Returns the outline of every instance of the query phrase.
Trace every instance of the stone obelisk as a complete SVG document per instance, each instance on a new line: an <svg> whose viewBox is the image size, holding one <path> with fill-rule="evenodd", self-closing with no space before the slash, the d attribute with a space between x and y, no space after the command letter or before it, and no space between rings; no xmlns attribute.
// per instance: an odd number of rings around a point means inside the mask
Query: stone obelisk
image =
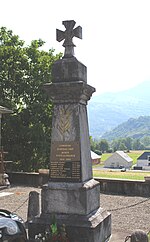
<svg viewBox="0 0 150 242"><path fill-rule="evenodd" d="M43 186L41 196L42 207L40 216L36 218L33 224L48 224L51 222L54 214L58 224L65 224L68 235L71 242L100 242L107 241L111 233L111 215L100 207L100 187L98 182L93 179L91 158L90 151L90 145L87 112L87 102L91 97L93 92L95 92L95 88L87 84L87 67L78 61L74 55L74 48L75 46L72 40L75 37L82 38L82 28L79 26L75 28L75 20L62 22L66 29L65 31L57 30L57 41L64 41L63 45L65 48L64 56L53 64L52 69L52 83L45 84L44 87L54 105L52 127L50 161L50 174L48 184Z"/></svg>

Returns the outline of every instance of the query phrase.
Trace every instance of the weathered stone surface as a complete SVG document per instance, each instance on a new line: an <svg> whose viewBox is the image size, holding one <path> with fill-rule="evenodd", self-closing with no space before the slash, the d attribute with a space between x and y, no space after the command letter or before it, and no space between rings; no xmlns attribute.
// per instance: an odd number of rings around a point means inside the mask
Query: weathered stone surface
<svg viewBox="0 0 150 242"><path fill-rule="evenodd" d="M79 82L72 82L64 83L66 82L56 83L50 83L44 84L44 88L47 93L54 104L60 103L58 104L65 103L79 103L85 105L86 105L88 100L90 100L90 99L92 95L95 91L95 88L81 81L77 81Z"/></svg>
<svg viewBox="0 0 150 242"><path fill-rule="evenodd" d="M67 214L55 214L55 218L59 227L64 223L66 227L67 234L71 242L103 242L107 241L111 234L111 216L105 209L105 211L101 208L100 208L96 210L87 215L71 214L73 215ZM45 228L52 223L54 214L41 214L41 216L37 216L33 222L32 220L29 224L29 230L31 234L30 238L31 237L34 238L34 234L36 234L42 231L44 231Z"/></svg>
<svg viewBox="0 0 150 242"><path fill-rule="evenodd" d="M100 190L99 183L93 179L89 181L84 183L59 183L51 182L44 186L43 185L42 194L42 213L51 214L49 213L55 214L59 213L66 214L71 214L88 215L90 212L95 210L99 208L100 200L100 195L99 197Z"/></svg>
<svg viewBox="0 0 150 242"><path fill-rule="evenodd" d="M28 208L27 220L31 220L40 213L39 198L39 193L35 191L31 191L29 195Z"/></svg>
<svg viewBox="0 0 150 242"><path fill-rule="evenodd" d="M79 142L80 146L78 152L79 152L80 160L81 176L79 182L84 181L86 181L92 178L92 166L91 162L90 145L87 118L87 111L85 105L77 104L61 104L59 105L55 105L54 108L53 122L52 125L53 126L52 133L52 143L61 141L64 142L64 146L68 141L73 142ZM52 156L51 156L50 161L51 161L50 166L50 170L53 163ZM67 162L67 157L66 160L61 162L63 162L63 163ZM55 179L58 181L62 178L60 175L60 179ZM51 149L51 154L54 152ZM66 180L67 182L67 178L66 176Z"/></svg>
<svg viewBox="0 0 150 242"><path fill-rule="evenodd" d="M63 46L65 47L65 51L64 56L65 58L69 58L73 56L74 54L74 46L75 46L72 39L74 38L72 37L76 37L82 39L82 30L81 26L79 26L74 29L74 27L76 23L74 20L65 20L67 21L63 21L62 23L65 27L66 29L67 30L63 31L57 29L56 32L56 38L58 42L59 40L59 42L63 40L64 40Z"/></svg>
<svg viewBox="0 0 150 242"><path fill-rule="evenodd" d="M74 57L70 58L65 58L61 59L55 62L52 67L52 81L53 83L68 82L82 81L86 83L87 83L87 69L85 65L80 62Z"/></svg>

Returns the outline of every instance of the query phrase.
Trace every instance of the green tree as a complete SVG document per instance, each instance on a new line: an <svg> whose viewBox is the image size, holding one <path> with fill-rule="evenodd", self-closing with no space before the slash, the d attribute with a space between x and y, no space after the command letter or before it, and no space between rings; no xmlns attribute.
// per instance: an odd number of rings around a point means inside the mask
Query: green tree
<svg viewBox="0 0 150 242"><path fill-rule="evenodd" d="M94 151L96 146L96 144L92 137L93 136L88 137L90 138L90 142L91 150Z"/></svg>
<svg viewBox="0 0 150 242"><path fill-rule="evenodd" d="M150 136L145 136L141 139L141 143L146 147L150 147Z"/></svg>
<svg viewBox="0 0 150 242"><path fill-rule="evenodd" d="M133 140L131 137L125 137L127 138L123 138L122 141L126 147L127 150L132 150L132 146Z"/></svg>
<svg viewBox="0 0 150 242"><path fill-rule="evenodd" d="M61 57L62 54L54 55L54 50L44 51L41 47L45 44L41 39L37 40L33 40L29 46L25 46L24 41L20 40L18 36L13 34L13 32L3 27L0 30L0 61L1 65L0 70L0 105L6 106L14 111L13 115L4 115L3 118L2 142L5 150L9 151L9 157L16 165L16 169L27 171L36 170L42 166L47 167L49 162L49 157L51 130L52 104L43 89L43 84L51 81L51 67L55 60Z"/></svg>
<svg viewBox="0 0 150 242"><path fill-rule="evenodd" d="M101 151L103 153L108 151L109 149L109 144L107 140L104 139L100 140L100 141L97 146L97 149Z"/></svg>
<svg viewBox="0 0 150 242"><path fill-rule="evenodd" d="M116 139L112 141L111 145L114 151L114 152L118 150L131 150L132 148L133 139L129 137L125 137L127 138L122 138Z"/></svg>
<svg viewBox="0 0 150 242"><path fill-rule="evenodd" d="M118 150L119 150L120 139L119 141L119 139L115 139L111 142L111 146L114 152Z"/></svg>
<svg viewBox="0 0 150 242"><path fill-rule="evenodd" d="M127 148L123 142L120 142L118 150L124 151L128 149Z"/></svg>
<svg viewBox="0 0 150 242"><path fill-rule="evenodd" d="M144 150L145 148L145 146L141 143L139 139L135 139L133 142L133 150Z"/></svg>

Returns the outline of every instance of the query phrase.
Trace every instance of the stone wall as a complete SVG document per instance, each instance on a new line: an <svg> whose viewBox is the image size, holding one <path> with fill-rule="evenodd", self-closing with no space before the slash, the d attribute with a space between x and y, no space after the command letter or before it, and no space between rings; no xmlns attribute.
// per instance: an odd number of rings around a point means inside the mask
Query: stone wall
<svg viewBox="0 0 150 242"><path fill-rule="evenodd" d="M142 196L149 197L150 195L150 182L149 180L145 181L141 181L125 180L114 179L96 178L95 180L99 181L100 183L100 190L102 193L113 194L123 195ZM10 183L13 185L20 185L33 186L37 187L47 183L48 181L48 174L20 172L12 172L8 174L9 176Z"/></svg>
<svg viewBox="0 0 150 242"><path fill-rule="evenodd" d="M7 173L9 176L9 180L11 185L19 185L32 186L37 187L41 186L46 183L48 182L49 175L47 174L36 173L20 172L10 172L12 173Z"/></svg>
<svg viewBox="0 0 150 242"><path fill-rule="evenodd" d="M100 191L104 193L113 194L123 195L136 196L140 196L149 197L150 195L150 183L147 179L147 181L143 181L135 180L136 181L130 180L113 179L109 179L102 178L98 179L97 179L100 183Z"/></svg>

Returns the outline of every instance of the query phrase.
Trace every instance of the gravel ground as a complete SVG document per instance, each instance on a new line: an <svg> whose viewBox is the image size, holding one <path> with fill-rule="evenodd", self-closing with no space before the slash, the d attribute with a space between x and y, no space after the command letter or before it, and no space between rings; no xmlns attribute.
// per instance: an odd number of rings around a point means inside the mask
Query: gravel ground
<svg viewBox="0 0 150 242"><path fill-rule="evenodd" d="M6 192L6 193L9 192L13 194L6 196L0 196L0 208L9 210L16 213L24 219L25 222L27 218L28 200L30 191L35 191L40 192L40 189L38 188L31 187L15 186L17 187L13 187L1 190L0 193L0 195Z"/></svg>
<svg viewBox="0 0 150 242"><path fill-rule="evenodd" d="M130 234L137 229L141 229L147 232L150 230L150 199L143 197L138 197L111 195L101 194L100 199L101 203L100 206L108 211L110 211L112 216L112 234L121 233L125 236ZM0 191L0 194L4 192L9 192L14 193L8 196L0 197L0 208L7 209L11 211L15 212L19 215L26 221L27 217L28 199L30 191L36 191L40 192L40 188L28 187L22 187L13 187L6 189ZM120 241L125 241L123 240L117 240Z"/></svg>
<svg viewBox="0 0 150 242"><path fill-rule="evenodd" d="M106 210L111 212L112 218L112 232L126 232L124 231L132 232L138 229L144 230L146 232L150 231L150 198L141 197L133 196L134 197L128 196L108 195L101 194L100 196L101 200L101 207L105 208Z"/></svg>

